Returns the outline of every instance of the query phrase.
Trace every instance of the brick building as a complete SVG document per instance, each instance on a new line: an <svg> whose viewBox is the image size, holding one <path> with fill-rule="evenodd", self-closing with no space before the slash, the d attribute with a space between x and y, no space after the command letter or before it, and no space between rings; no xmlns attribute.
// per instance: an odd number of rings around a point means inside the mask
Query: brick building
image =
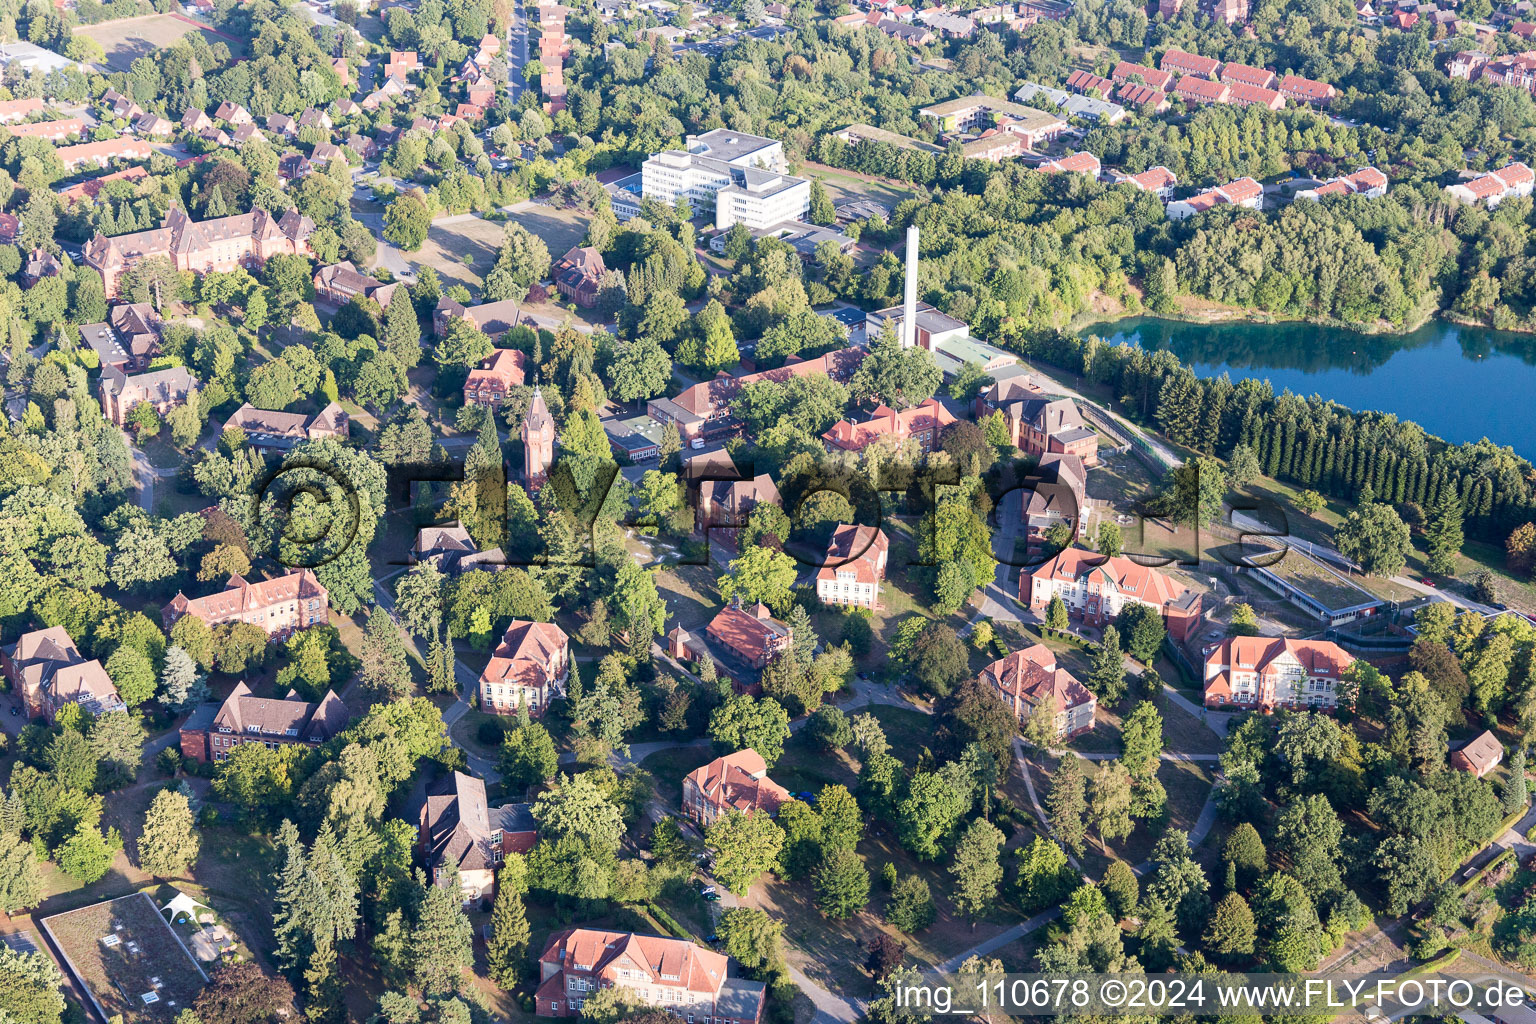
<svg viewBox="0 0 1536 1024"><path fill-rule="evenodd" d="M224 424L223 430L237 428L245 432L249 445L261 451L286 451L301 443L328 437L347 439L350 429L350 417L339 403L332 402L317 413L308 416L301 413L258 409L248 403L243 404Z"/></svg>
<svg viewBox="0 0 1536 1024"><path fill-rule="evenodd" d="M318 297L328 303L340 307L358 296L374 299L382 309L388 306L399 284L382 282L371 276L364 274L349 260L335 264L321 267L314 273L313 282ZM315 153L318 159L320 149L317 145Z"/></svg>
<svg viewBox="0 0 1536 1024"><path fill-rule="evenodd" d="M942 430L957 420L938 398L931 398L920 404L898 412L882 404L872 412L869 419L856 423L846 420L840 421L821 436L829 447L850 451L861 451L879 438L892 437L900 441L915 440L923 452L929 452L937 448Z"/></svg>
<svg viewBox="0 0 1536 1024"><path fill-rule="evenodd" d="M9 683L9 688L20 695L28 717L42 717L51 725L57 711L70 702L95 715L126 708L100 661L84 659L68 632L60 625L22 634L15 643L0 647L0 672Z"/></svg>
<svg viewBox="0 0 1536 1024"><path fill-rule="evenodd" d="M560 293L579 306L587 309L597 305L601 280L606 268L600 252L592 247L576 246L567 251L553 266L552 273L555 284Z"/></svg>
<svg viewBox="0 0 1536 1024"><path fill-rule="evenodd" d="M743 608L739 600L734 598L732 603L718 612L705 629L709 637L725 647L735 656L754 668L762 669L776 655L790 649L792 645L792 634L787 624L773 617L768 608L760 603L749 609Z"/></svg>
<svg viewBox="0 0 1536 1024"><path fill-rule="evenodd" d="M716 759L688 774L682 782L682 810L687 817L707 828L719 817L735 810L749 816L759 811L772 815L776 813L780 805L792 798L790 792L767 776L766 762L755 750L745 749Z"/></svg>
<svg viewBox="0 0 1536 1024"><path fill-rule="evenodd" d="M184 367L176 366L131 376L109 364L103 367L99 382L99 392L104 414L109 421L121 428L134 408L141 403L150 404L161 417L177 406L185 404L198 387L200 382Z"/></svg>
<svg viewBox="0 0 1536 1024"><path fill-rule="evenodd" d="M120 276L143 259L159 256L170 258L178 270L201 273L233 271L238 266L256 270L268 257L282 253L311 255L309 239L315 228L313 221L291 209L278 218L260 207L249 213L195 222L178 206L171 207L161 228L110 237L98 233L83 249L84 261L101 275L107 298L116 297Z"/></svg>
<svg viewBox="0 0 1536 1024"><path fill-rule="evenodd" d="M504 402L511 388L524 384L527 358L521 350L509 349L496 349L475 368L470 371L463 387L463 397L466 405L479 405L493 408L498 407Z"/></svg>
<svg viewBox="0 0 1536 1024"><path fill-rule="evenodd" d="M1079 680L1057 665L1055 655L1044 645L1038 643L991 663L980 674L980 681L992 689L1014 713L1022 725L1040 708L1048 704L1054 717L1054 736L1069 739L1091 730L1094 726L1096 698Z"/></svg>
<svg viewBox="0 0 1536 1024"><path fill-rule="evenodd" d="M691 386L674 398L653 398L647 404L647 414L663 425L669 422L675 423L685 443L699 437L719 437L739 431L742 423L731 412L730 404L742 387L750 383L766 380L783 383L794 377L825 374L845 384L861 364L866 352L861 348L848 347L808 360L792 357L784 366L737 377L721 376Z"/></svg>
<svg viewBox="0 0 1536 1024"><path fill-rule="evenodd" d="M484 781L456 771L430 785L419 816L418 844L423 861L434 885L443 886L449 866L457 866L464 904L493 895L495 888L495 871L509 853L525 853L537 843L537 829L528 804L521 803L489 808Z"/></svg>
<svg viewBox="0 0 1536 1024"><path fill-rule="evenodd" d="M223 591L195 598L187 598L181 591L162 609L162 620L167 631L184 615L192 615L212 626L230 622L245 622L261 627L271 639L284 639L296 630L328 623L328 592L310 568L302 568L275 579L251 582L237 574L230 577Z"/></svg>
<svg viewBox="0 0 1536 1024"><path fill-rule="evenodd" d="M180 748L185 756L204 763L222 761L237 747L247 743L259 743L270 749L291 745L317 746L340 734L350 721L350 712L334 692L329 689L318 703L306 702L293 690L283 699L256 697L242 680L221 705L205 704L194 710L180 730Z"/></svg>
<svg viewBox="0 0 1536 1024"><path fill-rule="evenodd" d="M1053 453L1076 455L1087 468L1097 465L1097 433L1086 425L1078 408L1071 399L1044 397L1027 378L1010 378L982 389L975 401L975 412L978 420L996 411L1001 412L1012 444L1027 454L1038 455Z"/></svg>

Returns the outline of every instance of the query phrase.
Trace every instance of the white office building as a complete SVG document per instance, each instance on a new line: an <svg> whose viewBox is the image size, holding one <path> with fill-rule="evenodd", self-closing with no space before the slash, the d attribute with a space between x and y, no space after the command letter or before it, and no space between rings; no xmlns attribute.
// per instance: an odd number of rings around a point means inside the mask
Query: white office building
<svg viewBox="0 0 1536 1024"><path fill-rule="evenodd" d="M803 220L809 209L810 181L788 175L782 145L779 141L720 129L687 138L685 150L667 150L650 157L642 166L641 196L671 205L683 197L697 210L715 210L716 228L724 230L740 222L757 231L785 222Z"/></svg>

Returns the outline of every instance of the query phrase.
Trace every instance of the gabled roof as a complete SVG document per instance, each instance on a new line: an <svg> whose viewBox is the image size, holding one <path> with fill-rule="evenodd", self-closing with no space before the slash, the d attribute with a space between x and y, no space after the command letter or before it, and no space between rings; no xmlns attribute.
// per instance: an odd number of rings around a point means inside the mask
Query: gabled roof
<svg viewBox="0 0 1536 1024"><path fill-rule="evenodd" d="M1169 576L1124 557L1106 557L1078 548L1067 548L1025 576L1030 579L1043 579L1074 583L1095 577L1101 586L1109 586L1122 594L1156 606L1182 603L1192 591Z"/></svg>
<svg viewBox="0 0 1536 1024"><path fill-rule="evenodd" d="M1010 654L992 663L982 670L981 679L1011 698L1010 704L1017 708L1020 701L1034 708L1050 698L1057 713L1068 711L1083 705L1092 705L1095 701L1094 695L1080 682L1067 671L1057 666L1055 656L1045 645L1039 643Z"/></svg>
<svg viewBox="0 0 1536 1024"><path fill-rule="evenodd" d="M765 760L754 750L749 748L716 759L690 773L687 777L705 799L721 811L736 810L748 815L760 810L770 814L775 813L781 804L791 799L790 792L768 777Z"/></svg>
<svg viewBox="0 0 1536 1024"><path fill-rule="evenodd" d="M541 690L552 681L545 669L555 654L568 646L568 637L557 624L514 620L508 627L480 677L481 682L505 682Z"/></svg>
<svg viewBox="0 0 1536 1024"><path fill-rule="evenodd" d="M420 833L428 867L435 869L450 861L462 871L488 869L494 865L494 853L491 849L489 811L484 781L455 770L431 786L421 812Z"/></svg>
<svg viewBox="0 0 1536 1024"><path fill-rule="evenodd" d="M863 584L877 584L883 575L883 567L889 548L889 539L884 531L874 526L851 524L839 524L834 531L828 547L826 562L818 571L817 580L835 580L840 573L853 573L857 582Z"/></svg>
<svg viewBox="0 0 1536 1024"><path fill-rule="evenodd" d="M242 681L235 688L221 706L214 720L214 727L238 734L250 734L315 743L322 743L341 733L350 718L350 713L333 690L328 690L320 702L312 703L302 700L296 691L291 691L282 699L254 697L249 687Z"/></svg>

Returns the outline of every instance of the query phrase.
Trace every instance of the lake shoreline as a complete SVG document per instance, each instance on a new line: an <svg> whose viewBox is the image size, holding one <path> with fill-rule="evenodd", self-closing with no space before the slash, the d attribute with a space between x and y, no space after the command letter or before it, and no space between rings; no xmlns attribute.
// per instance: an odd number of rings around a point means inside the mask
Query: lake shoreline
<svg viewBox="0 0 1536 1024"><path fill-rule="evenodd" d="M1072 332L1078 337L1098 336L1107 345L1130 344L1151 351L1170 350L1198 376L1267 380L1277 393L1286 390L1305 397L1315 395L1351 409L1394 415L1452 443L1474 443L1485 438L1528 459L1536 458L1536 421L1523 413L1536 391L1536 335L1463 324L1446 317L1431 317L1412 331L1371 332L1307 321L1238 317L1198 318L1142 314L1092 319Z"/></svg>

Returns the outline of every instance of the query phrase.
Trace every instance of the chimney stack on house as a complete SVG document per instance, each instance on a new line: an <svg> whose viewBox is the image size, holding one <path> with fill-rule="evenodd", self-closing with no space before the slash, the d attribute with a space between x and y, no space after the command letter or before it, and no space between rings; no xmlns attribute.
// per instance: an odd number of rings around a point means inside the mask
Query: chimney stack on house
<svg viewBox="0 0 1536 1024"><path fill-rule="evenodd" d="M903 348L912 348L916 345L917 286L919 239L919 227L914 224L908 227L906 237L904 305L903 309L901 343Z"/></svg>

